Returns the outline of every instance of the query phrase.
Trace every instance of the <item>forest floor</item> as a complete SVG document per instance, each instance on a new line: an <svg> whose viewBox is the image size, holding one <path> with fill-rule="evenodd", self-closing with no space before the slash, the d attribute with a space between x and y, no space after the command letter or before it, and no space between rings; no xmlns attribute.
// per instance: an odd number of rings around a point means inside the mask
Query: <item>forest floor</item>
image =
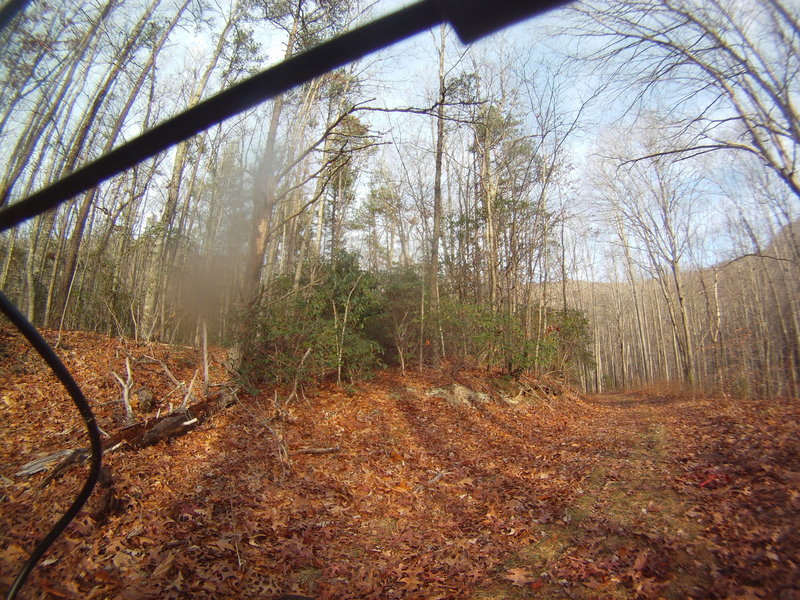
<svg viewBox="0 0 800 600"><path fill-rule="evenodd" d="M389 369L343 390L331 384L276 414L271 392L238 393L240 401L182 437L141 449L119 449L104 457L114 485L98 491L33 573L22 598L117 598L135 600L163 598L270 598L285 592L324 598L459 598L470 599L711 598L792 600L800 597L800 407L797 402L737 401L637 393L584 397L552 382L516 381L477 372L432 371L405 375ZM27 477L17 473L37 457L87 444L80 422L62 390L31 350L7 329L0 329L0 586L3 592L34 545L63 511L82 484L86 467L67 469L62 476L42 487L52 468ZM180 403L184 393L150 357L163 361L177 379L188 384L202 359L192 348L137 344L84 333L66 333L59 351L93 403L101 427L110 434L118 429L120 387L110 372L125 378L125 357L130 358L135 386L146 385L156 398L150 417ZM211 383L224 384L223 352L214 352Z"/></svg>

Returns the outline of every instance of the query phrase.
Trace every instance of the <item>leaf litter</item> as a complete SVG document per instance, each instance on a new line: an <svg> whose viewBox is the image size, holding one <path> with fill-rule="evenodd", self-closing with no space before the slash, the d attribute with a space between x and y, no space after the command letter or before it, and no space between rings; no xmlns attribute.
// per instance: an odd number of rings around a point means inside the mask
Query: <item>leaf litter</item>
<svg viewBox="0 0 800 600"><path fill-rule="evenodd" d="M241 395L239 403L219 413L186 436L139 450L112 452L105 459L116 504L105 506L109 495L100 488L32 575L24 598L271 598L287 592L323 598L641 598L775 598L789 600L800 597L800 424L797 403L661 396L641 393L583 397L554 382L513 381L492 373L440 370L405 375L389 369L347 391L325 383L310 398L275 413L272 389ZM85 467L73 467L39 490L47 471L20 477L21 466L45 455L85 445L85 435L66 394L19 337L0 328L0 419L0 589L7 589L31 549L70 502L85 477ZM123 372L125 358L133 357L134 380L154 395L153 414L180 403L182 395L156 362L134 360L147 355L165 363L177 379L188 384L203 358L196 349L125 341L87 333L66 333L60 352L97 412L100 426L111 435L120 428L120 390L110 371ZM224 351L213 351L211 384L225 383ZM456 403L440 392L454 386L475 392Z"/></svg>

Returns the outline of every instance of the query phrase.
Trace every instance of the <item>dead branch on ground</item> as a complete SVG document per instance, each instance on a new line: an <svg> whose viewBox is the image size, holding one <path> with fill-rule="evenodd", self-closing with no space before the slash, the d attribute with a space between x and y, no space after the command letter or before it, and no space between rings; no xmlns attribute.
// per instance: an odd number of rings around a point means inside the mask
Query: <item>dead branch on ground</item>
<svg viewBox="0 0 800 600"><path fill-rule="evenodd" d="M112 376L114 377L122 388L122 400L125 412L124 422L128 425L132 424L136 418L130 402L130 392L133 385L133 380L129 357L126 357L125 364L127 373L127 377L125 381L115 372L111 371Z"/></svg>
<svg viewBox="0 0 800 600"><path fill-rule="evenodd" d="M335 447L313 448L308 448L298 449L296 452L300 454L323 455L326 454L337 453L341 451L341 447L337 446Z"/></svg>

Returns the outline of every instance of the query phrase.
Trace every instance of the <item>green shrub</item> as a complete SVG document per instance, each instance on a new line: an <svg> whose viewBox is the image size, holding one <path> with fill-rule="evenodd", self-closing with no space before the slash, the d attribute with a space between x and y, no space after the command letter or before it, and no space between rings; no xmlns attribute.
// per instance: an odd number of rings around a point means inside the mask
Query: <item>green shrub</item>
<svg viewBox="0 0 800 600"><path fill-rule="evenodd" d="M457 301L443 293L437 312L423 315L421 305L425 283L419 272L413 269L394 269L378 276L362 270L356 254L341 251L330 261L305 270L312 274L293 292L293 281L280 280L273 283L270 296L275 299L258 307L244 322L242 375L250 382L265 382L276 385L293 385L334 376L340 384L344 378L364 377L384 362L404 366L417 362L430 345L437 344L435 356L439 356L443 347L444 357L503 369L512 376L527 371L556 371L568 378L579 366L592 363L589 323L581 311L548 309L544 315L547 326L541 335L526 330L524 319L519 315L493 309L487 304ZM523 306L519 314L528 312Z"/></svg>
<svg viewBox="0 0 800 600"><path fill-rule="evenodd" d="M548 316L548 333L545 337L552 349L552 354L546 363L550 370L558 372L567 380L581 365L594 365L594 358L591 351L592 338L589 323L582 310L569 309L565 311L549 311Z"/></svg>
<svg viewBox="0 0 800 600"><path fill-rule="evenodd" d="M440 309L436 317L436 323L440 329L447 355L464 360L473 360L490 367L501 367L510 372L517 372L532 368L536 355L535 342L527 337L522 321L516 316L506 312L494 311L490 306L444 299L440 304Z"/></svg>
<svg viewBox="0 0 800 600"><path fill-rule="evenodd" d="M369 321L367 325L367 333L370 338L380 345L384 363L398 365L404 368L408 364L418 359L419 350L420 306L423 282L418 272L410 268L397 268L384 273L380 279L380 287L382 291L380 308Z"/></svg>
<svg viewBox="0 0 800 600"><path fill-rule="evenodd" d="M242 336L243 357L240 374L251 383L263 382L276 385L302 383L333 376L340 382L343 376L351 378L367 374L379 365L379 345L364 335L364 326L381 304L376 279L361 269L356 255L341 251L332 261L320 266L313 280L304 281L297 292L292 293L289 281L278 281L273 287L273 297L279 298L255 309L248 322L252 324Z"/></svg>
<svg viewBox="0 0 800 600"><path fill-rule="evenodd" d="M448 356L463 359L470 359L488 367L501 367L512 375L531 370L557 371L566 375L579 366L593 360L590 352L591 338L588 322L582 312L570 310L565 313L551 310L547 312L549 326L540 338L533 332L527 332L521 316L501 311L493 311L490 306L447 299L441 302L437 320Z"/></svg>

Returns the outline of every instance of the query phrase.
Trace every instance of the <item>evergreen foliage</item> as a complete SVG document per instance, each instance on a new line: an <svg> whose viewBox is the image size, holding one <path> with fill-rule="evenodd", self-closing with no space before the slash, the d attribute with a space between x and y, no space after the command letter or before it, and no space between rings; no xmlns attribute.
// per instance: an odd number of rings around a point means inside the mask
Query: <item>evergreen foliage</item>
<svg viewBox="0 0 800 600"><path fill-rule="evenodd" d="M366 375L379 364L379 345L364 334L364 327L379 306L379 293L376 279L358 266L358 256L341 250L332 260L320 265L295 293L292 289L292 283L286 279L279 280L271 290L272 298L256 310L251 323L246 324L245 354L242 361L242 375L251 382L263 382L279 385L316 380L335 376L339 382L344 374L350 378Z"/></svg>
<svg viewBox="0 0 800 600"><path fill-rule="evenodd" d="M442 297L438 313L426 315L421 311L426 285L417 269L399 268L380 274L371 273L360 266L358 254L339 250L333 259L308 270L311 274L296 290L287 278L278 281L243 333L247 350L242 365L242 374L250 383L263 382L275 385L304 384L328 378L339 381L367 376L382 364L397 365L404 369L420 363L430 364L431 345L442 349L442 358L492 368L500 368L513 375L525 372L557 372L568 377L585 364L591 364L589 323L581 311L546 311L548 326L542 335L526 330L524 321L519 315L496 309L485 303L461 301L449 296Z"/></svg>

